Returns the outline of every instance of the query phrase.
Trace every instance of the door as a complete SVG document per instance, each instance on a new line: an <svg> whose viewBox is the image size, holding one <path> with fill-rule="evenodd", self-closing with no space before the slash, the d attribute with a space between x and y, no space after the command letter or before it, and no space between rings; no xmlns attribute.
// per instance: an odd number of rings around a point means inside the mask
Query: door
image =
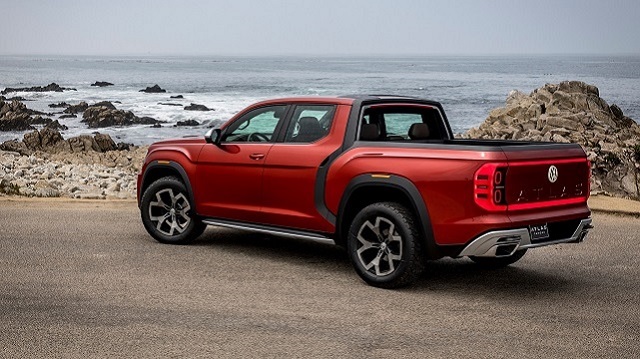
<svg viewBox="0 0 640 359"><path fill-rule="evenodd" d="M249 111L227 126L222 132L222 137L220 145L208 144L204 147L199 157L197 173L197 207L203 216L253 222L259 221L261 204L263 166L285 116L287 107L282 105L259 108Z"/></svg>
<svg viewBox="0 0 640 359"><path fill-rule="evenodd" d="M297 105L294 109L282 142L277 142L270 150L265 165L263 192L262 222L277 226L320 231L332 231L331 225L318 213L315 201L316 181L319 167L326 158L341 146L345 131L338 130L341 126L332 126L335 113L340 111L339 107L332 105ZM342 109L345 119L349 109Z"/></svg>

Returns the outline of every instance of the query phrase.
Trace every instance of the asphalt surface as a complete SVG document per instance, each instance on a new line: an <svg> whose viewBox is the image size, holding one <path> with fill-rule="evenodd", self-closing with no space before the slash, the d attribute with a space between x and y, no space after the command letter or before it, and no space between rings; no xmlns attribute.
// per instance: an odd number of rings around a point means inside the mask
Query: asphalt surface
<svg viewBox="0 0 640 359"><path fill-rule="evenodd" d="M193 246L173 246L156 243L144 230L133 202L33 201L0 201L0 357L86 357L176 357L289 358L293 357L390 358L454 357L459 358L640 358L640 219L595 213L595 228L584 244L562 245L531 250L519 263L502 270L480 270L467 259L430 262L428 273L413 287L401 290L384 290L366 286L354 273L345 253L337 247L211 227Z"/></svg>

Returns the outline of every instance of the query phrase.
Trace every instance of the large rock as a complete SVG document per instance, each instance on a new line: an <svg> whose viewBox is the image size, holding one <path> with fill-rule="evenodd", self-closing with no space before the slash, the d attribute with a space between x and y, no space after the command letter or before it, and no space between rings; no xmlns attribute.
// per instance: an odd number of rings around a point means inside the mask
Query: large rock
<svg viewBox="0 0 640 359"><path fill-rule="evenodd" d="M104 107L91 107L84 110L82 123L83 122L87 123L89 128L93 128L113 126L122 126L132 124L135 116L132 112L128 112L120 110L115 110Z"/></svg>
<svg viewBox="0 0 640 359"><path fill-rule="evenodd" d="M32 151L41 150L48 150L52 149L57 146L60 142L64 142L64 139L58 131L48 128L44 128L44 129L27 133L24 135L23 142L28 149Z"/></svg>
<svg viewBox="0 0 640 359"><path fill-rule="evenodd" d="M96 142L100 150L100 152L104 152L116 150L118 149L118 147L111 137L109 136L110 135L97 133L94 137L94 139Z"/></svg>
<svg viewBox="0 0 640 359"><path fill-rule="evenodd" d="M82 152L93 151L100 152L100 147L97 142L92 136L88 135L82 135L75 137L71 138L67 141L69 144L72 152Z"/></svg>
<svg viewBox="0 0 640 359"><path fill-rule="evenodd" d="M30 150L28 149L23 141L18 141L17 139L13 139L13 140L6 141L0 144L0 150L5 151L11 152L15 152L21 154L26 154L30 153Z"/></svg>
<svg viewBox="0 0 640 359"><path fill-rule="evenodd" d="M64 102L61 102L57 103L49 104L48 107L53 108L66 108L70 106L68 103Z"/></svg>
<svg viewBox="0 0 640 359"><path fill-rule="evenodd" d="M83 101L75 105L67 105L67 107L64 111L64 113L69 114L75 114L86 111L89 107L103 107L114 110L117 108L109 101L103 101L95 103L96 104L89 105L85 102Z"/></svg>
<svg viewBox="0 0 640 359"><path fill-rule="evenodd" d="M63 131L68 130L68 127L65 125L60 124L58 120L53 120L53 121L46 124L45 128L47 128L59 131Z"/></svg>
<svg viewBox="0 0 640 359"><path fill-rule="evenodd" d="M0 118L0 131L22 131L29 130L35 128L31 125L30 116L22 113L16 114L14 113L7 116Z"/></svg>
<svg viewBox="0 0 640 359"><path fill-rule="evenodd" d="M100 87L113 86L114 84L109 82L103 81L96 81L95 83L91 84L91 86Z"/></svg>
<svg viewBox="0 0 640 359"><path fill-rule="evenodd" d="M161 88L160 86L156 84L156 85L150 87L146 87L145 89L139 91L139 92L152 93L165 93L166 91L166 90Z"/></svg>
<svg viewBox="0 0 640 359"><path fill-rule="evenodd" d="M10 102L2 100L0 100L0 131L22 131L34 129L33 125L47 125L52 124L53 120L46 117L42 117L43 113L29 109L22 102L15 100Z"/></svg>
<svg viewBox="0 0 640 359"><path fill-rule="evenodd" d="M46 86L41 86L17 88L6 88L0 93L5 94L12 92L62 92L65 90L77 90L72 88L66 88L62 87L55 83L52 83Z"/></svg>
<svg viewBox="0 0 640 359"><path fill-rule="evenodd" d="M69 114L76 114L82 112L83 112L90 106L85 102L83 101L78 104L74 105L68 105L66 109L65 108L64 113Z"/></svg>
<svg viewBox="0 0 640 359"><path fill-rule="evenodd" d="M116 144L109 135L97 133L94 135L82 135L65 140L57 130L46 127L41 130L36 130L25 134L22 141L12 140L0 144L0 150L16 152L26 156L38 151L52 153L79 152L96 152L125 151L130 149L131 145L123 143Z"/></svg>
<svg viewBox="0 0 640 359"><path fill-rule="evenodd" d="M559 84L547 84L528 95L517 91L510 92L505 107L492 110L487 119L478 127L470 130L462 137L488 139L514 139L531 141L572 142L582 145L592 165L592 191L625 197L640 198L640 125L628 117L624 116L623 111L616 105L609 106L605 100L599 97L599 89L595 86L577 81L566 81Z"/></svg>
<svg viewBox="0 0 640 359"><path fill-rule="evenodd" d="M178 121L174 127L193 126L200 126L200 124L198 121L190 119L191 120L179 121Z"/></svg>
<svg viewBox="0 0 640 359"><path fill-rule="evenodd" d="M7 102L16 101L24 102L25 101L30 101L32 100L28 100L23 97L19 96L15 96L10 98L7 98L3 96L0 96L0 100Z"/></svg>
<svg viewBox="0 0 640 359"><path fill-rule="evenodd" d="M184 107L184 110L195 111L210 111L213 109L210 109L204 105L191 103L190 105Z"/></svg>
<svg viewBox="0 0 640 359"><path fill-rule="evenodd" d="M148 116L145 116L141 117L136 117L134 124L155 124L162 123L165 121L160 121Z"/></svg>
<svg viewBox="0 0 640 359"><path fill-rule="evenodd" d="M161 122L149 117L137 117L130 111L117 110L113 105L109 103L113 108L106 106L91 106L84 111L82 122L86 122L89 128L97 128L115 126L128 126L136 124L153 124Z"/></svg>
<svg viewBox="0 0 640 359"><path fill-rule="evenodd" d="M109 101L100 101L102 102L98 102L90 106L91 107L105 107L112 110L116 110L115 104L114 106L113 103Z"/></svg>

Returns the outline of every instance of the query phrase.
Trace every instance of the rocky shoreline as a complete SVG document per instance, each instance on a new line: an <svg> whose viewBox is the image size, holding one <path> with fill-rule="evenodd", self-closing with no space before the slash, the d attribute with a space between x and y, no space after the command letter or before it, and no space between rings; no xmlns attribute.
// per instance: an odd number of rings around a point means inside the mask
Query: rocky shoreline
<svg viewBox="0 0 640 359"><path fill-rule="evenodd" d="M60 130L68 130L67 126L51 118L57 115L59 119L76 118L80 113L82 117L81 122L86 124L88 128L100 128L116 126L148 125L152 128L160 128L164 122L148 116L139 117L132 112L119 109L113 104L120 102L102 101L90 104L84 101L74 104L63 102L49 104L48 107L54 110L62 109L62 112L52 112L46 113L30 109L22 102L26 99L18 96L10 97L0 96L0 131L22 131L33 130L40 127L48 127ZM44 86L39 86L19 88L6 88L0 92L3 95L22 92L53 92L76 91L76 89L62 87L55 83ZM204 105L194 103L184 104L180 102L162 102L158 104L181 107L186 111L195 111L206 112L215 110ZM168 92L157 84L141 90L139 92L155 94ZM203 123L188 118L175 126L199 126ZM103 87L112 86L115 84L104 81L96 81L91 87ZM184 100L184 95L171 95L168 100Z"/></svg>
<svg viewBox="0 0 640 359"><path fill-rule="evenodd" d="M90 104L84 101L74 104L64 102L52 103L47 107L61 112L45 113L29 109L20 97L7 98L0 95L0 131L33 131L25 133L22 140L9 140L0 144L0 195L15 195L35 197L62 197L86 199L132 199L136 197L136 178L144 159L148 146L135 146L124 143L115 143L109 135L97 133L64 139L60 132L68 128L50 117L58 115L60 119L82 117L80 122L85 124L89 130L116 126L123 127L141 124L156 128L162 127L163 122L150 117L138 117L132 112L119 109L111 101L103 101ZM59 92L76 90L52 83L48 85L24 88L7 88L2 91L3 95L14 92ZM205 106L192 103L185 105L176 103L187 111L215 111ZM196 127L204 124L191 119L177 122L174 126ZM139 91L149 93L163 93L167 91L155 85ZM111 82L97 81L90 86L98 87L114 86ZM173 95L170 99L184 99L183 95Z"/></svg>
<svg viewBox="0 0 640 359"><path fill-rule="evenodd" d="M146 154L147 146L132 146L125 144L116 144L108 135L98 134L73 137L66 140L55 130L46 128L27 133L22 141L12 140L0 144L0 194L36 197L63 197L83 199L136 199L136 178Z"/></svg>
<svg viewBox="0 0 640 359"><path fill-rule="evenodd" d="M598 87L581 82L568 81L558 84L548 84L527 94L515 90L510 93L504 107L494 109L479 127L471 129L461 136L468 138L525 140L529 141L572 142L583 146L592 164L592 192L633 199L640 199L640 125L624 115L618 106L609 104L600 97ZM22 140L11 140L0 144L0 194L46 197L94 198L136 198L136 177L145 156L147 147L114 142L109 135L97 133L64 139L58 130L65 129L58 122L50 119L43 113L30 110L17 99L10 101L0 98L0 127L34 131L25 134ZM84 102L73 105L64 103L51 104L50 108L64 108L64 115L73 116L82 113L82 121L89 128L130 125L143 123L160 128L160 122L152 118L138 117L129 111L118 110L113 103L105 101L89 105ZM200 126L197 121L178 122L177 126ZM58 87L52 85L41 88L57 91Z"/></svg>

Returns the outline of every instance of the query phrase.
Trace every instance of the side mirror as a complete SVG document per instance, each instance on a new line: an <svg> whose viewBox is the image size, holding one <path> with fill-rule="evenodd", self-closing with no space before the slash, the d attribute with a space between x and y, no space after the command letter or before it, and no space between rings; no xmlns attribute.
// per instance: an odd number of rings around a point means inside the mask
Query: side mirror
<svg viewBox="0 0 640 359"><path fill-rule="evenodd" d="M205 135L205 140L207 143L211 143L217 146L219 146L221 142L222 135L222 131L218 128L211 128Z"/></svg>

